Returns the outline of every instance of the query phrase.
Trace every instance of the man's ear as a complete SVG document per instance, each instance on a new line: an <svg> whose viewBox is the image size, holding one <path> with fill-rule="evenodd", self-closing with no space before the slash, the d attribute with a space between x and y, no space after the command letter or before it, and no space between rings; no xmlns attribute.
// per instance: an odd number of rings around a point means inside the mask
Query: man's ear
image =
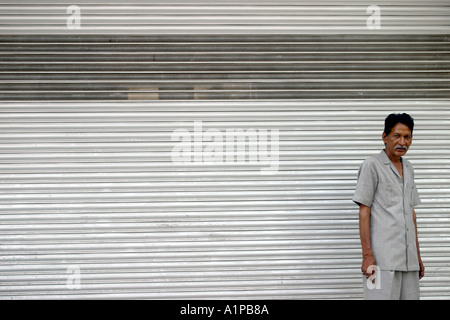
<svg viewBox="0 0 450 320"><path fill-rule="evenodd" d="M385 132L383 132L382 137L383 142L386 144L387 136Z"/></svg>

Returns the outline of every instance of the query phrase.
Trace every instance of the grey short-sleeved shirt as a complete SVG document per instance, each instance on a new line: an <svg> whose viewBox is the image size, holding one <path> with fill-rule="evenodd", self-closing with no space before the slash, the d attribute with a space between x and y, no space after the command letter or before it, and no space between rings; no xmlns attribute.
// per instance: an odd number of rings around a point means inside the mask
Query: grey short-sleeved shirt
<svg viewBox="0 0 450 320"><path fill-rule="evenodd" d="M357 185L353 199L356 204L362 204L371 208L371 223L370 227L372 252L377 263L381 270L404 271L416 271L420 269L418 261L415 226L413 220L413 208L421 203L414 179L414 172L410 162L402 158L404 178L402 179L394 165L383 150L380 154L371 157L364 161L359 169Z"/></svg>

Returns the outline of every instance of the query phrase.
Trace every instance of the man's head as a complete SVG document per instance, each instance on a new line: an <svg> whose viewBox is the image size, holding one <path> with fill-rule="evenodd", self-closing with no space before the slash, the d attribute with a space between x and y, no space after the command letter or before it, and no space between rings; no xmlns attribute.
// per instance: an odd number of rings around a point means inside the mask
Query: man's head
<svg viewBox="0 0 450 320"><path fill-rule="evenodd" d="M414 119L409 115L405 113L401 114L390 114L385 120L385 128L383 134L383 140L385 144L386 148L385 149L388 156L395 158L399 158L406 154L412 142L412 135L414 127Z"/></svg>

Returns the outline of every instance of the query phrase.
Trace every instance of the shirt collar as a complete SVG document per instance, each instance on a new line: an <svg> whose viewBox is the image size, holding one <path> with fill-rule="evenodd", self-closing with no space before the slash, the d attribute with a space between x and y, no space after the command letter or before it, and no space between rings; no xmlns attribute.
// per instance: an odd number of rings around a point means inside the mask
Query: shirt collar
<svg viewBox="0 0 450 320"><path fill-rule="evenodd" d="M392 162L389 158L384 149L380 152L380 154L381 158L384 164L391 164ZM400 159L403 165L403 162L404 164L403 158L402 156Z"/></svg>
<svg viewBox="0 0 450 320"><path fill-rule="evenodd" d="M384 149L380 152L380 156L382 161L385 165L389 165L392 171L400 178L401 178L397 170L392 162L387 155ZM406 170L404 162L402 158L401 157L401 161L403 165L404 175L405 176L406 176L405 173Z"/></svg>
<svg viewBox="0 0 450 320"><path fill-rule="evenodd" d="M391 162L391 161L387 155L385 151L386 150L382 150L380 153L381 159L385 165L389 165Z"/></svg>

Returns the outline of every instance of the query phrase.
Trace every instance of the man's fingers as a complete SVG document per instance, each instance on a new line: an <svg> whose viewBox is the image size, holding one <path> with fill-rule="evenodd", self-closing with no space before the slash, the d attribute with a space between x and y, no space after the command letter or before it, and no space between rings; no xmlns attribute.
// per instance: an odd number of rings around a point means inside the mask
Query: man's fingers
<svg viewBox="0 0 450 320"><path fill-rule="evenodd" d="M369 279L373 282L371 283L375 283L376 273L376 268L370 267L369 267L365 270L364 271L362 267L362 273L365 277L367 279L371 278Z"/></svg>
<svg viewBox="0 0 450 320"><path fill-rule="evenodd" d="M376 273L376 265L370 265L369 267L365 267L364 263L361 268L362 273L365 277L367 279L371 278L369 279L373 282L371 283L375 283Z"/></svg>

